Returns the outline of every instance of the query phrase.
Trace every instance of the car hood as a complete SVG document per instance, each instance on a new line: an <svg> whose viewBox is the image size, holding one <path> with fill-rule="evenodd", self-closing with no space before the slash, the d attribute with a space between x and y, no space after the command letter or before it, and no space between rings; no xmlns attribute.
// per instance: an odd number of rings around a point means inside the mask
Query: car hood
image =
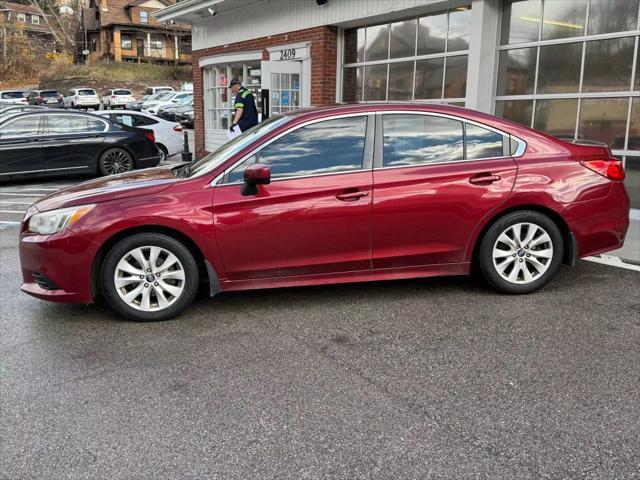
<svg viewBox="0 0 640 480"><path fill-rule="evenodd" d="M164 166L161 167L132 172L95 179L52 193L40 199L35 203L35 207L41 212L55 209L87 204L97 203L135 196L154 194L159 192L179 181L172 171L175 166Z"/></svg>

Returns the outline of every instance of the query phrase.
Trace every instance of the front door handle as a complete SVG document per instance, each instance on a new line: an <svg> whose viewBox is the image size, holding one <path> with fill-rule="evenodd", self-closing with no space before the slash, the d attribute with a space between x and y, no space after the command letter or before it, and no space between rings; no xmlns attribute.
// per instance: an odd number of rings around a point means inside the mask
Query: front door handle
<svg viewBox="0 0 640 480"><path fill-rule="evenodd" d="M336 198L339 200L346 201L354 201L366 196L370 193L367 191L355 191L353 192L347 192L336 194Z"/></svg>
<svg viewBox="0 0 640 480"><path fill-rule="evenodd" d="M488 184L492 183L501 179L500 175L495 175L488 173L481 173L476 175L475 175L469 179L469 182L473 184Z"/></svg>

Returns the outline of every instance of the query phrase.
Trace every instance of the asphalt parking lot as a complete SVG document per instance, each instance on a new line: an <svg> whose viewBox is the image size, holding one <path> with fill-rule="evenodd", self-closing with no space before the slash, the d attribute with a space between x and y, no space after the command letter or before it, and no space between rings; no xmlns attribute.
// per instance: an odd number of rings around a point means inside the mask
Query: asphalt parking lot
<svg viewBox="0 0 640 480"><path fill-rule="evenodd" d="M220 294L216 299L200 298L185 315L173 321L150 324L122 322L102 305L84 306L46 303L21 294L16 225L7 225L0 230L0 309L2 318L0 388L0 479L251 479L274 478L311 479L497 478L628 479L640 477L640 272L582 261L574 268L563 267L557 280L540 292L526 296L501 296L466 278L431 279Z"/></svg>

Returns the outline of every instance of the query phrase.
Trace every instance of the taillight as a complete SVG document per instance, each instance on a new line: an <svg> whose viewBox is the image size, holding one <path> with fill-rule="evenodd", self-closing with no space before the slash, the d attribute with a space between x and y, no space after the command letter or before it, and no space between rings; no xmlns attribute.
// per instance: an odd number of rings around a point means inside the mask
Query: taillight
<svg viewBox="0 0 640 480"><path fill-rule="evenodd" d="M621 160L614 158L609 159L593 160L581 161L581 164L587 168L611 180L620 181L624 180L625 176L623 165Z"/></svg>
<svg viewBox="0 0 640 480"><path fill-rule="evenodd" d="M112 99L116 99L116 95L112 95L111 98Z"/></svg>
<svg viewBox="0 0 640 480"><path fill-rule="evenodd" d="M146 132L145 135L151 142L155 142L155 137L153 132Z"/></svg>
<svg viewBox="0 0 640 480"><path fill-rule="evenodd" d="M181 126L179 125L175 125L173 128L174 131L178 132L182 132L183 130Z"/></svg>

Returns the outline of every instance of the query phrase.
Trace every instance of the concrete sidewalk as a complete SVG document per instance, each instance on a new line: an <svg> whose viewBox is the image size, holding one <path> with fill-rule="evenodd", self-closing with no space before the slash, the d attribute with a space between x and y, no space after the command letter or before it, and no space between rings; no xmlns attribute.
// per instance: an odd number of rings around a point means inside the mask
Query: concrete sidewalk
<svg viewBox="0 0 640 480"><path fill-rule="evenodd" d="M633 263L640 264L640 219L636 219L632 217L623 248L608 253L606 254L620 257L623 260Z"/></svg>

